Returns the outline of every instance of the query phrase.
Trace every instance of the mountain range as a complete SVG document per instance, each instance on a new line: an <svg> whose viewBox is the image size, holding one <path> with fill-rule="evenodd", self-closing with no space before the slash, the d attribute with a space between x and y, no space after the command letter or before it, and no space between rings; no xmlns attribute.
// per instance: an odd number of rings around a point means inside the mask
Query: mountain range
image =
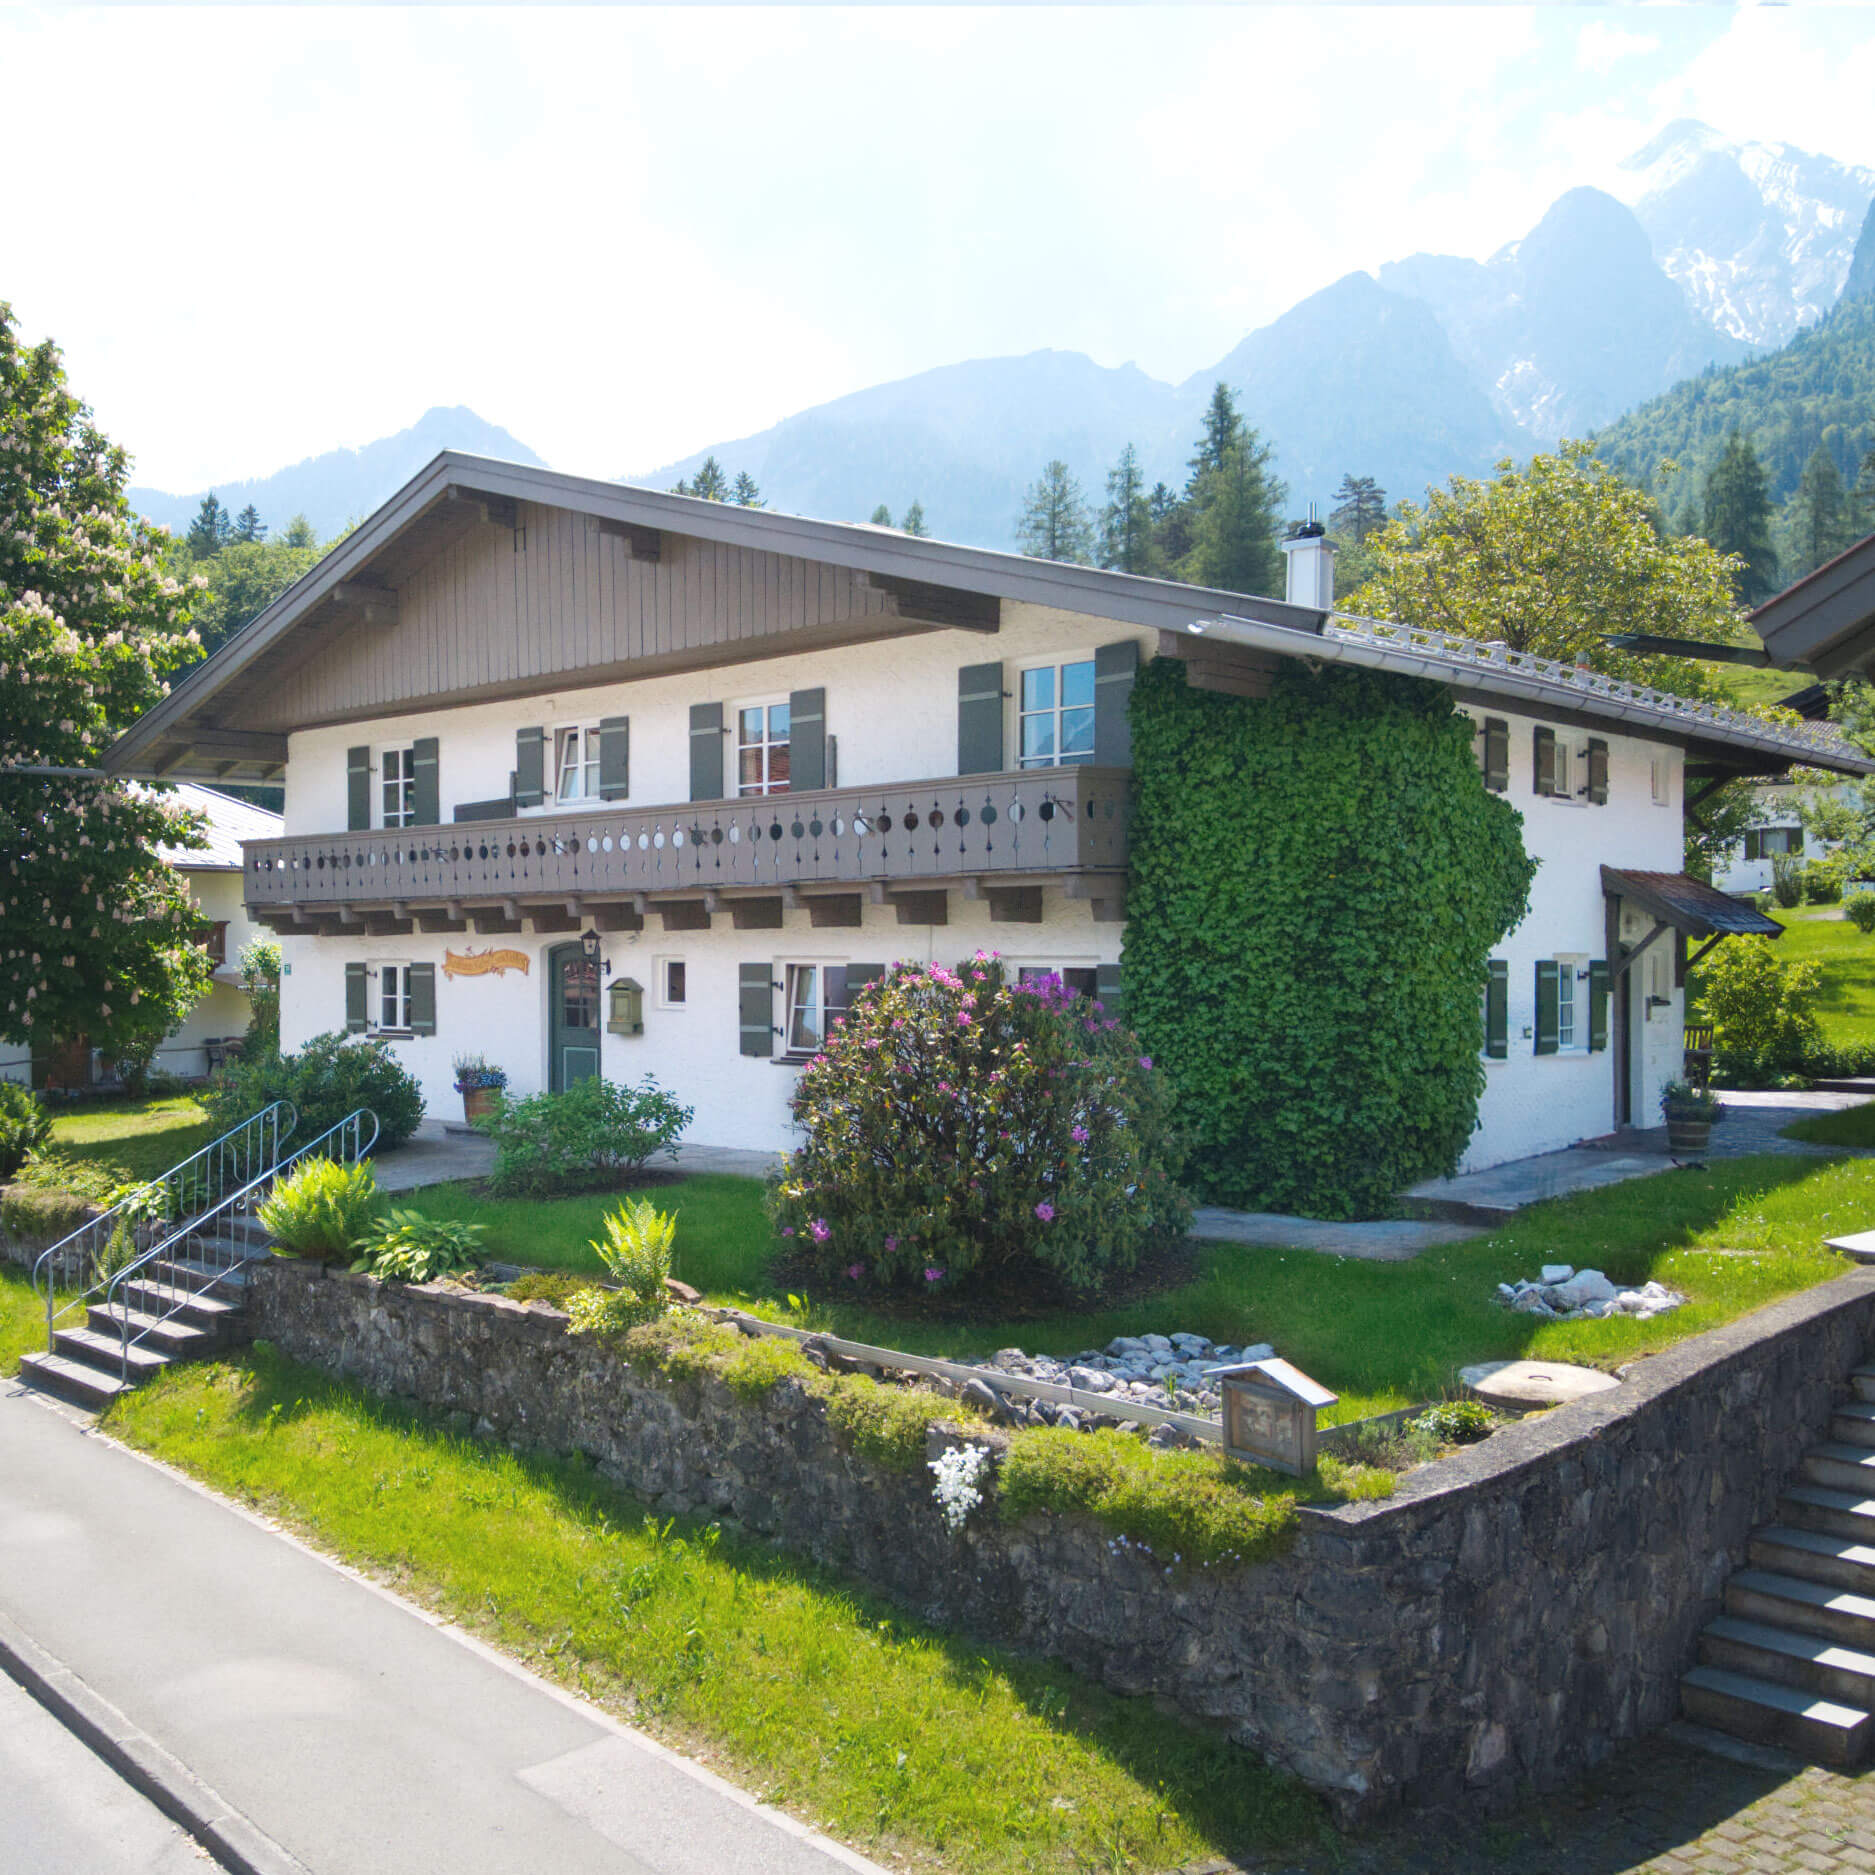
<svg viewBox="0 0 1875 1875"><path fill-rule="evenodd" d="M1205 400L1221 378L1274 449L1293 512L1329 504L1343 474L1373 475L1394 498L1601 427L1683 381L1782 345L1834 306L1856 260L1856 236L1875 193L1875 173L1781 145L1731 142L1701 123L1673 123L1621 166L1621 195L1572 188L1520 239L1483 261L1422 253L1335 281L1246 338L1216 363L1176 384L1060 350L968 361L859 391L621 479L667 488L713 454L731 475L747 470L773 507L834 519L865 519L882 502L897 516L915 499L940 537L990 546L1011 545L1024 491L1046 460L1064 459L1094 501L1121 447L1134 443L1148 478L1180 486ZM273 525L302 510L323 534L367 511L441 446L537 461L514 438L460 409L431 411L413 428L362 450L333 452L264 480L215 490L232 510L252 501ZM133 489L133 502L152 518L183 525L201 499Z"/></svg>

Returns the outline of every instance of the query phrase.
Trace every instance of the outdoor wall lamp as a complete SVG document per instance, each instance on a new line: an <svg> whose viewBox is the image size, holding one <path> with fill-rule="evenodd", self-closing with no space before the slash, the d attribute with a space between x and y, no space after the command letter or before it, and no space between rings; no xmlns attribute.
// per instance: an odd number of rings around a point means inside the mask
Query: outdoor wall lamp
<svg viewBox="0 0 1875 1875"><path fill-rule="evenodd" d="M609 959L601 957L602 941L597 929L589 929L581 936L580 943L583 957L588 962L600 966L605 976L610 976L612 968Z"/></svg>

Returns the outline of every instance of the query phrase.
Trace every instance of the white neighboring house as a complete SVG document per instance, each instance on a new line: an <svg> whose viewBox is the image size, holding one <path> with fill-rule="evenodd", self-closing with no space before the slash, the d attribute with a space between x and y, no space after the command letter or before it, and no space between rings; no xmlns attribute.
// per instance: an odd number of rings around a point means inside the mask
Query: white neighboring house
<svg viewBox="0 0 1875 1875"><path fill-rule="evenodd" d="M1687 949L1770 921L1680 873L1687 786L1812 766L1871 772L1829 732L1770 724L1547 661L1332 612L1332 551L1318 538L1291 542L1288 603L680 497L448 453L435 461L121 739L106 764L122 774L285 780L285 837L248 843L246 905L282 942L282 1046L337 1027L382 1036L417 1076L432 1114L455 1112L452 1058L478 1052L504 1067L515 1092L652 1073L695 1108L699 1142L785 1150L795 1075L853 989L898 959L953 960L980 947L1109 999L1117 997L1127 924L1131 680L1146 659L1180 657L1189 683L1255 703L1285 659L1393 672L1441 683L1473 723L1482 781L1517 806L1538 870L1528 915L1491 960L1484 1092L1466 1166L1481 1166L1653 1120L1660 1086L1680 1072Z"/></svg>
<svg viewBox="0 0 1875 1875"><path fill-rule="evenodd" d="M201 848L159 848L160 856L181 874L208 929L204 939L213 968L208 992L159 1046L151 1066L157 1071L192 1079L206 1075L226 1042L240 1040L252 1011L238 964L239 953L252 939L271 935L249 915L244 898L244 842L277 838L284 830L283 818L209 787L185 782L174 787L175 803L206 816L205 843ZM91 1084L110 1084L108 1072L95 1049L86 1063L67 1052L60 1066L62 1079L77 1079L87 1075ZM32 1078L32 1056L26 1048L10 1047L0 1057L0 1077L25 1082Z"/></svg>
<svg viewBox="0 0 1875 1875"><path fill-rule="evenodd" d="M1755 790L1756 804L1752 823L1739 844L1728 852L1723 870L1715 870L1715 885L1732 894L1769 891L1773 884L1773 858L1787 854L1801 859L1837 851L1837 842L1815 840L1805 829L1799 811L1800 799L1840 801L1853 807L1859 804L1862 790L1855 782L1841 781L1827 787L1799 789L1785 784L1768 784Z"/></svg>

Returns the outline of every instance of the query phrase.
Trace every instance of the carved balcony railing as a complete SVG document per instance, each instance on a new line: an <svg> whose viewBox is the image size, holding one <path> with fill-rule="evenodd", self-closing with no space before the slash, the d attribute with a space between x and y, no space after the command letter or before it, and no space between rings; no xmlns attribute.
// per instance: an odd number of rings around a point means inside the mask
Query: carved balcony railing
<svg viewBox="0 0 1875 1875"><path fill-rule="evenodd" d="M564 899L606 900L841 884L930 884L979 878L1123 875L1127 864L1130 770L1063 766L1013 773L646 808L617 806L398 830L328 834L245 843L245 901L255 913L436 902L470 905Z"/></svg>

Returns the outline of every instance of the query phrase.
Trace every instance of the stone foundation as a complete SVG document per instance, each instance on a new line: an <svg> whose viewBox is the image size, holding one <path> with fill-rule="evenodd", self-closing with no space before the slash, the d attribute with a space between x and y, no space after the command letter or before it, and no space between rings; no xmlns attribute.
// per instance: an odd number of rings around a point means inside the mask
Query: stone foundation
<svg viewBox="0 0 1875 1875"><path fill-rule="evenodd" d="M725 1517L877 1588L930 1621L1062 1659L1124 1693L1158 1695L1264 1754L1323 1792L1343 1821L1366 1820L1395 1807L1493 1810L1574 1777L1622 1742L1672 1719L1696 1634L1806 1446L1819 1438L1875 1323L1875 1269L1860 1270L1638 1363L1622 1387L1508 1427L1477 1447L1404 1476L1393 1500L1303 1512L1295 1545L1282 1560L1236 1571L1164 1571L1080 1515L1033 1515L1003 1523L992 1488L959 1537L945 1531L927 1474L890 1473L844 1449L812 1395L791 1381L751 1405L713 1381L674 1381L565 1332L563 1316L496 1298L406 1288L279 1258L262 1267L252 1290L253 1329L293 1357L433 1409L470 1414L478 1432L532 1451L587 1454L603 1474L665 1510Z"/></svg>

